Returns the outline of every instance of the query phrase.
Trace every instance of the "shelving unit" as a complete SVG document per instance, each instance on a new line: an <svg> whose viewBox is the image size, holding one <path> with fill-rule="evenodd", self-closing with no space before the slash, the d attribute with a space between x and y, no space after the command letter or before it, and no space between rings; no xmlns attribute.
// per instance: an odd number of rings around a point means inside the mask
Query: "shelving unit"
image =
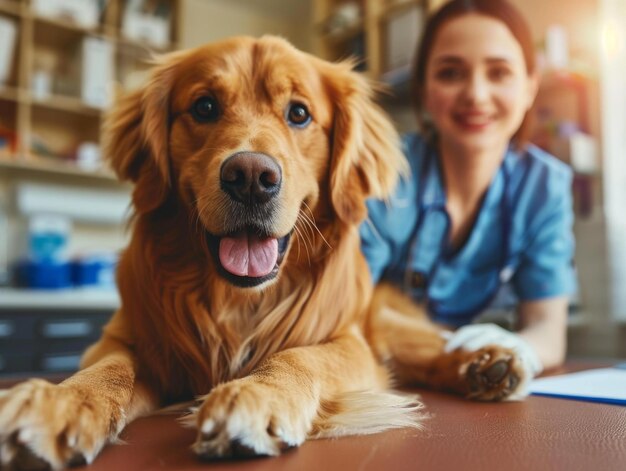
<svg viewBox="0 0 626 471"><path fill-rule="evenodd" d="M30 169L74 176L95 174L99 178L114 180L112 173L104 170L93 171L76 166L77 147L84 142L99 144L101 122L106 105L100 106L85 102L81 88L84 77L81 67L83 40L87 38L97 38L112 49L111 89L122 90L137 82L136 77L147 69L146 60L152 54L177 49L178 25L182 0L161 0L169 9L170 26L168 46L155 46L143 41L125 37L123 27L124 12L130 0L109 0L97 3L104 6L95 27L84 27L66 15L44 16L35 10L36 0L0 0L0 18L8 19L15 23L18 31L13 63L8 81L0 86L0 139L5 142L0 147L0 169L26 171ZM41 93L41 79L47 80Z"/></svg>
<svg viewBox="0 0 626 471"><path fill-rule="evenodd" d="M409 64L421 30L421 25L429 12L441 5L442 0L315 0L314 18L318 33L316 51L320 56L330 60L338 60L354 56L360 61L360 68L372 78L382 80L394 85L397 78L406 79Z"/></svg>
<svg viewBox="0 0 626 471"><path fill-rule="evenodd" d="M69 161L56 161L48 158L32 155L27 159L15 158L15 155L7 154L3 157L0 152L0 169L7 172L18 173L25 173L69 177L76 177L82 180L89 179L93 179L114 182L117 184L117 177L112 171L105 168L97 170L87 170L80 167Z"/></svg>
<svg viewBox="0 0 626 471"><path fill-rule="evenodd" d="M80 358L87 347L99 338L102 328L106 324L112 313L119 307L120 301L116 290L74 289L59 291L23 290L0 288L0 377L7 375L39 375L45 373L70 372L78 369Z"/></svg>
<svg viewBox="0 0 626 471"><path fill-rule="evenodd" d="M51 309L84 311L89 310L101 310L111 312L120 307L120 299L116 290L90 289L44 290L32 290L22 289L0 288L0 311L23 309Z"/></svg>

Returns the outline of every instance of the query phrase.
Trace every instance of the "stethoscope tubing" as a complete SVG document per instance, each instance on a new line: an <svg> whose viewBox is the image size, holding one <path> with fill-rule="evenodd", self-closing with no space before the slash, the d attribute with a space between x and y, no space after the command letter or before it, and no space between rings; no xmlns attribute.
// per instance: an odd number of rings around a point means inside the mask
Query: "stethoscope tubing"
<svg viewBox="0 0 626 471"><path fill-rule="evenodd" d="M498 171L503 173L503 196L500 201L500 211L502 234L502 241L500 249L500 260L497 272L498 278L496 284L482 301L476 305L462 310L445 309L442 305L444 301L435 299L429 294L430 282L435 277L441 263L441 259L449 257L452 251L448 250L448 241L451 224L450 217L446 209L444 200L424 203L426 184L426 178L430 175L431 167L434 163L435 159L434 151L431 150L423 161L418 189L419 215L409 251L409 256L404 278L405 291L409 293L414 292L410 282L414 272L409 266L419 248L420 232L429 212L440 211L445 215L446 222L437 257L428 270L422 274L425 281L422 291L422 300L426 303L429 312L437 317L444 317L457 322L464 322L469 320L489 306L497 295L500 288L504 281L503 276L509 272L507 265L511 252L511 242L512 216L515 209L515 205L510 190L510 176L506 166L506 154ZM528 173L528 166L523 176L521 184L525 181Z"/></svg>

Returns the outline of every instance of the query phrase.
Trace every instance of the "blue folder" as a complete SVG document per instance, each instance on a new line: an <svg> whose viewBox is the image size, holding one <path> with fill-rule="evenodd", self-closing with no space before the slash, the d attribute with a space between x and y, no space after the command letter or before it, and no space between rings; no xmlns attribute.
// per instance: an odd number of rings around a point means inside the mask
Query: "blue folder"
<svg viewBox="0 0 626 471"><path fill-rule="evenodd" d="M626 406L626 362L613 367L588 370L536 379L531 382L529 389L530 393L534 395L601 403Z"/></svg>

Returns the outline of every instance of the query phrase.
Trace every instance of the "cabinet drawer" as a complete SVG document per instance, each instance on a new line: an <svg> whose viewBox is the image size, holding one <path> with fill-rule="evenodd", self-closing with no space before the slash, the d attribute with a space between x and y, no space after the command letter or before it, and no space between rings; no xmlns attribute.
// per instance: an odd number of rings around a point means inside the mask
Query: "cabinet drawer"
<svg viewBox="0 0 626 471"><path fill-rule="evenodd" d="M72 372L78 370L82 353L83 352L69 352L62 354L53 354L49 353L42 355L38 358L36 367L37 371L49 373L62 372Z"/></svg>
<svg viewBox="0 0 626 471"><path fill-rule="evenodd" d="M0 352L0 375L35 371L36 369L34 355L27 354Z"/></svg>
<svg viewBox="0 0 626 471"><path fill-rule="evenodd" d="M71 338L87 338L94 339L100 337L102 328L109 319L110 314L94 313L78 313L74 314L60 313L45 313L17 312L10 314L0 313L0 341L11 339L18 340Z"/></svg>
<svg viewBox="0 0 626 471"><path fill-rule="evenodd" d="M65 311L39 311L24 310L20 311L5 311L0 313L0 375L7 376L18 374L35 375L44 372L71 372L77 369L82 355L86 349L100 338L103 327L112 315L108 312L94 311L69 312Z"/></svg>
<svg viewBox="0 0 626 471"><path fill-rule="evenodd" d="M15 334L16 328L15 321L11 319L0 319L0 339L4 339L11 338Z"/></svg>
<svg viewBox="0 0 626 471"><path fill-rule="evenodd" d="M46 320L42 322L40 329L40 335L45 338L51 339L66 338L77 338L92 337L98 329L97 323L92 320L82 318L84 319L72 319Z"/></svg>

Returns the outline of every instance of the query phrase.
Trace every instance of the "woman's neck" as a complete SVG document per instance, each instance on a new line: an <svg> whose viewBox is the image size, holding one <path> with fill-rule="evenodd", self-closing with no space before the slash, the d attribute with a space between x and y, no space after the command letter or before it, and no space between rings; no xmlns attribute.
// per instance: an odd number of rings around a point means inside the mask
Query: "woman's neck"
<svg viewBox="0 0 626 471"><path fill-rule="evenodd" d="M439 148L442 170L442 175L446 191L446 208L451 220L451 226L449 236L449 243L455 248L461 247L468 238L478 214L482 200L487 191L494 176L501 164L506 148L490 150L483 152L469 152L465 149L460 149L440 143Z"/></svg>
<svg viewBox="0 0 626 471"><path fill-rule="evenodd" d="M446 191L446 197L448 201L465 205L473 206L482 199L501 163L507 147L482 151L469 151L465 149L460 149L440 142L439 151L442 168L442 175Z"/></svg>

